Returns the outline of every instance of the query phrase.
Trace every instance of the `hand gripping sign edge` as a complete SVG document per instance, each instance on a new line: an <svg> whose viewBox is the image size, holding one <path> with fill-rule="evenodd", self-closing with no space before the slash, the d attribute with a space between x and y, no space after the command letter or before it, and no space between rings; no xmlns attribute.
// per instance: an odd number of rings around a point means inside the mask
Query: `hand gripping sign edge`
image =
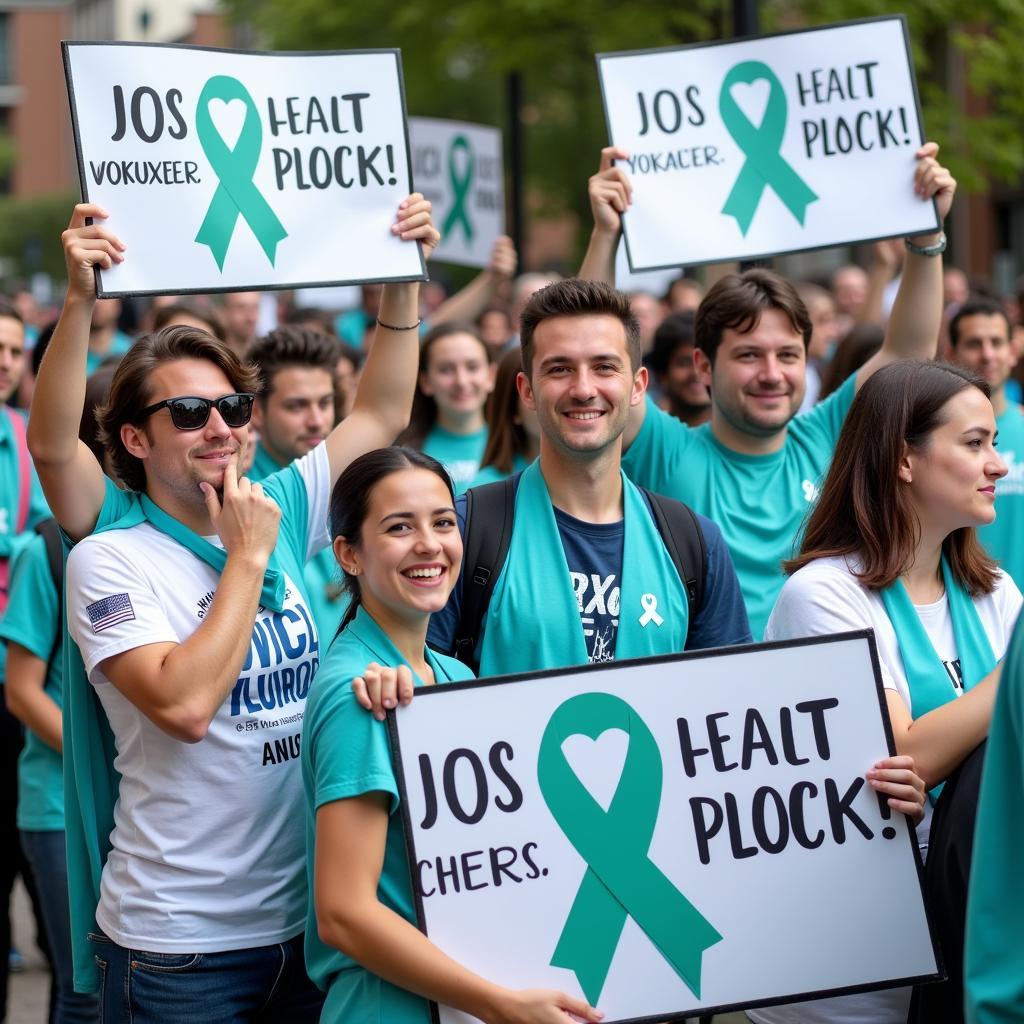
<svg viewBox="0 0 1024 1024"><path fill-rule="evenodd" d="M195 241L209 247L221 272L239 215L247 221L272 266L275 262L276 246L289 235L253 180L263 142L262 124L254 101L243 84L232 76L219 75L209 78L201 91L196 112L196 129L200 144L219 182ZM245 119L233 150L225 144L209 112L209 105L212 100L232 101L241 100L246 106Z"/></svg>
<svg viewBox="0 0 1024 1024"><path fill-rule="evenodd" d="M607 693L584 693L566 700L555 710L544 731L538 756L538 783L546 803L559 828L588 865L559 938L550 964L573 970L587 999L594 1005L600 997L627 917L631 916L695 996L700 999L702 955L723 937L647 856L659 812L662 784L662 762L655 738L641 718L624 700ZM563 741L576 734L595 739L608 729L623 729L630 738L622 772L609 808L605 811L575 775L562 750Z"/></svg>

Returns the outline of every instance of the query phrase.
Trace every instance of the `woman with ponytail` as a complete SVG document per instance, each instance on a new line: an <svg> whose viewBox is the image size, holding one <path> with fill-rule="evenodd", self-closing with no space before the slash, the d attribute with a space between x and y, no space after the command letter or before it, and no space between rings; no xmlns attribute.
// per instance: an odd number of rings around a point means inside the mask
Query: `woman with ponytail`
<svg viewBox="0 0 1024 1024"><path fill-rule="evenodd" d="M306 938L306 966L311 977L327 994L321 1024L379 1021L391 1024L430 1024L429 999L449 1005L490 1024L556 1024L572 1020L599 1021L601 1016L583 1001L548 990L511 990L484 980L445 955L415 925L407 850L401 816L395 813L399 797L384 724L357 704L351 681L379 668L397 669L421 684L442 684L472 675L462 663L426 649L428 616L445 605L461 566L462 548L450 478L438 461L410 448L394 447L371 452L352 462L333 490L330 512L333 547L352 597L347 615L310 688L303 730L302 767L307 803L307 841L311 906Z"/></svg>

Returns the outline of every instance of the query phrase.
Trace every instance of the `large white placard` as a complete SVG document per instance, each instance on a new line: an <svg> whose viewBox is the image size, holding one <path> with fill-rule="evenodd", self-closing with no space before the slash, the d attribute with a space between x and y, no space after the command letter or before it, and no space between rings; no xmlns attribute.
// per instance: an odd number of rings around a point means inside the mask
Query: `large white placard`
<svg viewBox="0 0 1024 1024"><path fill-rule="evenodd" d="M588 998L613 1021L710 1012L935 977L938 969L920 889L918 855L911 827L876 797L863 775L891 746L871 632L583 668L489 683L421 689L411 704L390 717L420 922L437 946L486 978L514 988L555 988ZM441 1006L444 1024L467 1024L468 1016Z"/></svg>
<svg viewBox="0 0 1024 1024"><path fill-rule="evenodd" d="M68 43L64 50L83 197L107 209L109 226L126 245L125 262L99 275L99 294L115 295L271 288L425 278L421 247L403 242L390 231L400 201L412 191L400 57L395 49L345 53L267 54L164 45Z"/></svg>
<svg viewBox="0 0 1024 1024"><path fill-rule="evenodd" d="M462 265L482 268L487 267L494 241L505 232L505 212L501 131L495 128L456 121L414 116L408 121L415 188L433 202L433 215L442 237L435 253L436 259Z"/></svg>
<svg viewBox="0 0 1024 1024"><path fill-rule="evenodd" d="M624 53L601 54L597 59L611 143L628 151L634 201L623 222L632 269L639 270L757 257L937 230L935 203L918 198L913 191L914 154L924 140L904 18L899 15L734 42Z"/></svg>

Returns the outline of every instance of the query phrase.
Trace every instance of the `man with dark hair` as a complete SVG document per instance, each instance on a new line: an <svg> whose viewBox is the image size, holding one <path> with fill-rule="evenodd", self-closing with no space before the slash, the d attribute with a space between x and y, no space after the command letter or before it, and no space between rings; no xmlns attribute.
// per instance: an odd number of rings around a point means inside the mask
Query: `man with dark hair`
<svg viewBox="0 0 1024 1024"><path fill-rule="evenodd" d="M78 205L63 239L69 283L62 316L40 370L29 428L30 446L56 518L76 545L67 564L68 661L66 678L67 840L76 988L92 992L102 987L105 1021L164 1022L316 1021L323 999L304 975L302 941L307 905L299 748L305 697L319 662L320 642L301 575L308 556L328 543L326 516L331 486L354 457L391 442L406 423L415 385L418 351L416 282L387 284L381 302L378 334L352 415L308 454L259 484L238 475L258 380L228 346L191 327L176 327L140 340L117 368L101 422L123 480L138 491L117 491L77 435L96 268L123 261L123 245L102 223L107 214L94 204ZM427 202L415 194L402 202L392 232L407 240L437 244Z"/></svg>
<svg viewBox="0 0 1024 1024"><path fill-rule="evenodd" d="M1019 586L1024 588L1024 408L1008 399L1005 387L1018 358L1011 337L1010 322L1001 304L992 300L978 299L964 303L951 320L949 327L949 359L982 376L991 389L991 401L995 412L1000 456L1007 463L1008 473L996 486L996 521L979 529L979 536L990 553Z"/></svg>
<svg viewBox="0 0 1024 1024"><path fill-rule="evenodd" d="M700 380L711 390L711 422L693 430L648 403L637 403L624 436L624 470L641 484L683 500L719 525L732 553L755 637L760 637L783 580L780 562L794 553L800 528L829 463L834 444L857 387L879 368L895 360L934 357L941 315L943 234L907 238L908 257L883 347L845 386L805 415L796 416L805 392L806 355L812 329L810 317L792 284L768 270L752 270L723 277L707 292L696 314L694 363ZM622 149L604 148L599 171L590 179L589 194L596 224L580 276L611 282L622 217L631 200L631 185L625 170L613 162L627 158ZM935 158L939 148L929 142L918 151L913 187L921 201L935 200L942 220L948 214L956 183Z"/></svg>
<svg viewBox="0 0 1024 1024"><path fill-rule="evenodd" d="M733 567L719 531L712 523L672 503L699 535L706 553L699 588L704 597L690 610L686 588L658 526L651 498L620 471L622 438L631 408L643 402L648 375L640 360L639 327L627 295L601 283L569 278L541 289L527 301L520 320L523 366L516 382L522 403L537 414L541 434L539 459L510 482L514 492L514 512L505 564L489 567L499 575L471 644L481 675L533 670L747 642L750 635ZM446 608L432 618L428 641L442 651L452 651L458 638L465 589L475 567L468 562ZM465 518L485 488L458 498L457 509L463 533L475 529Z"/></svg>
<svg viewBox="0 0 1024 1024"><path fill-rule="evenodd" d="M654 333L653 348L644 361L652 373L663 397L660 403L661 408L690 427L699 426L710 418L710 396L706 387L698 378L693 360L694 342L694 312L686 311L672 314L665 318Z"/></svg>
<svg viewBox="0 0 1024 1024"><path fill-rule="evenodd" d="M338 342L324 333L297 326L287 326L276 329L254 343L249 350L248 359L259 371L259 388L253 412L253 423L259 436L250 477L255 481L260 481L307 454L328 436L335 423L334 373L338 357ZM341 601L340 572L330 547L324 547L307 562L304 574L313 617L322 637L334 637L344 606Z"/></svg>
<svg viewBox="0 0 1024 1024"><path fill-rule="evenodd" d="M132 338L120 329L119 324L122 308L121 300L117 298L97 299L94 307L90 326L89 345L86 368L89 375L110 357L123 355L131 347Z"/></svg>
<svg viewBox="0 0 1024 1024"><path fill-rule="evenodd" d="M243 356L256 337L259 322L260 308L260 292L229 292L221 295L215 300L215 307L222 324L226 343L239 357Z"/></svg>

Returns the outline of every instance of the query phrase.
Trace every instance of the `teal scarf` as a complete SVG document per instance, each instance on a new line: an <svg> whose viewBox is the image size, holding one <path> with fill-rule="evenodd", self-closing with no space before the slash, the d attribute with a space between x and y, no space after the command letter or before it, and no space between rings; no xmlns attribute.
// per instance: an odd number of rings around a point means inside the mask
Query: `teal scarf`
<svg viewBox="0 0 1024 1024"><path fill-rule="evenodd" d="M359 640L375 661L384 666L398 667L409 664L391 640L364 606L360 605L353 619L346 627L343 634L348 634ZM426 660L433 671L436 683L443 683L472 677L472 673L458 662L453 659L444 659L458 671L459 675L453 675L446 667L438 655L429 648L424 647ZM415 683L422 686L423 681L413 672Z"/></svg>
<svg viewBox="0 0 1024 1024"><path fill-rule="evenodd" d="M902 582L897 580L879 593L896 634L911 696L911 714L915 720L955 698L956 692L944 666L935 650ZM995 668L997 661L971 597L954 578L947 561L943 556L941 564L965 692L981 681Z"/></svg>
<svg viewBox="0 0 1024 1024"><path fill-rule="evenodd" d="M83 992L99 991L99 975L87 934L97 930L95 914L99 902L101 873L110 849L110 838L114 825L113 810L119 794L120 775L114 767L116 745L105 712L86 675L80 651L68 635L65 616L63 652L64 664L64 746L65 820L75 990ZM123 516L97 529L97 533L133 527L146 521L175 540L220 574L226 561L227 554L160 509L147 496L135 494ZM273 555L264 579L261 602L276 612L283 608L284 576L275 566Z"/></svg>
<svg viewBox="0 0 1024 1024"><path fill-rule="evenodd" d="M507 558L494 589L484 624L480 666L480 677L586 664L588 657L580 611L550 499L538 459L523 472L517 491L512 534ZM688 607L685 590L640 490L622 475L625 533L620 581L620 607L615 652L618 660L683 651L688 631Z"/></svg>

